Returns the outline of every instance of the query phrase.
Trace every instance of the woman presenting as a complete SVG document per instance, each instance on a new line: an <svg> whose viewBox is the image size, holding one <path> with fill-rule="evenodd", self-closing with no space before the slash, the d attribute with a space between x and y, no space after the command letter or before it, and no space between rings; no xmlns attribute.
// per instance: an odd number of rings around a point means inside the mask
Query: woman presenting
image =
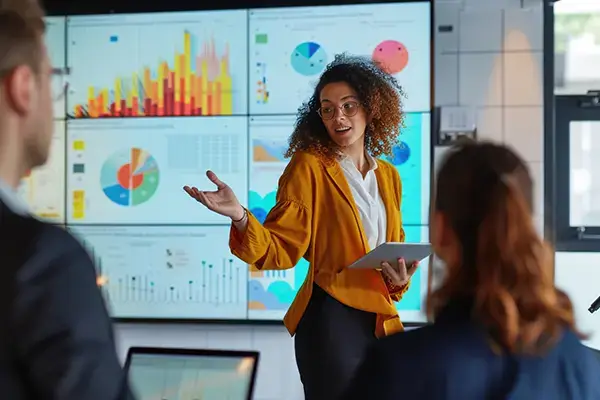
<svg viewBox="0 0 600 400"><path fill-rule="evenodd" d="M403 330L394 302L399 300L408 288L410 279L418 265L406 266L402 259L395 265L384 264L382 270L351 270L346 267L383 242L399 242L404 240L400 211L402 189L399 175L394 166L376 157L391 153L403 121L400 107L402 91L395 79L366 59L340 55L324 71L310 100L301 107L286 156L292 158L279 181L276 204L262 224L240 204L232 190L210 170L206 175L218 188L213 192L200 191L194 187L184 187L186 192L209 209L232 219L230 247L234 255L259 269L276 270L293 268L303 256L310 264L308 275L284 319L285 326L295 338L296 359L307 400L327 400L337 398L349 383L366 350L377 338Z"/></svg>

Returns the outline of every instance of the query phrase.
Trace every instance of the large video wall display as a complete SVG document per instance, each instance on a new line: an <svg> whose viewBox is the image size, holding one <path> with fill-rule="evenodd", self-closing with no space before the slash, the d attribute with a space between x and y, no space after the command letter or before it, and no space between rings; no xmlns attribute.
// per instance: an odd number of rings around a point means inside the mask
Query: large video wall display
<svg viewBox="0 0 600 400"><path fill-rule="evenodd" d="M209 168L231 187L243 204L262 222L274 205L278 179L289 161L283 157L299 106L308 99L322 70L340 52L368 56L400 81L407 95L403 105L407 116L392 155L384 158L398 168L403 183L402 218L408 242L428 242L428 215L431 166L430 147L430 2L167 13L49 17L46 41L53 67L68 70L66 82L53 81L56 91L66 87L65 95L54 103L55 135L48 164L27 173L19 191L38 218L67 228L82 242L97 265L98 280L114 318L136 319L281 320L306 277L309 263L303 259L294 268L281 271L256 271L232 255L228 246L230 221L205 209L182 191L183 185L194 185L203 190L215 190L204 174ZM422 310L427 286L427 263L423 263L404 298L396 305L404 322L425 322Z"/></svg>

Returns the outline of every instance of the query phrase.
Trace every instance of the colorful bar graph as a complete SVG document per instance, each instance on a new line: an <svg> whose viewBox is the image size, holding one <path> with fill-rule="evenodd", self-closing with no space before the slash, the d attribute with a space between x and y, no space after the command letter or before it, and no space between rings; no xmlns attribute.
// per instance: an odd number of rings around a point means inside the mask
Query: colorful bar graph
<svg viewBox="0 0 600 400"><path fill-rule="evenodd" d="M174 54L172 68L165 60L159 63L154 72L147 66L139 73L134 71L129 78L118 77L114 80L114 89L89 87L87 104L76 104L69 117L77 119L90 118L112 118L135 117L225 115L233 115L232 78L229 71L230 61L228 44L226 44L222 55L218 56L214 38L206 42L199 48L195 45L198 41L190 32L184 31L183 52Z"/></svg>

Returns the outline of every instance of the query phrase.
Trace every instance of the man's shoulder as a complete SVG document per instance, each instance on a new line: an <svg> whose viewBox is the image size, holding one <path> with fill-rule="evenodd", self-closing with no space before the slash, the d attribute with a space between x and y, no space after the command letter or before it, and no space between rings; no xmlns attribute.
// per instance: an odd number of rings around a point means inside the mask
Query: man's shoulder
<svg viewBox="0 0 600 400"><path fill-rule="evenodd" d="M68 253L83 251L82 246L70 233L60 226L41 221L30 216L20 215L12 212L5 207L0 207L0 247L7 261L18 267L23 265L30 260L43 257L46 261L50 261Z"/></svg>

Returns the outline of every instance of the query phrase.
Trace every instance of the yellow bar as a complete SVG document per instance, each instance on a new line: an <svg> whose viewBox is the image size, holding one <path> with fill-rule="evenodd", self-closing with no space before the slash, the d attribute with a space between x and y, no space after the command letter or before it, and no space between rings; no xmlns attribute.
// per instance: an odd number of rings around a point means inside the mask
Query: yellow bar
<svg viewBox="0 0 600 400"><path fill-rule="evenodd" d="M134 71L132 78L132 95L134 98L138 98L139 101L139 97L138 78L138 74L135 72Z"/></svg>
<svg viewBox="0 0 600 400"><path fill-rule="evenodd" d="M121 109L121 103L122 95L121 91L122 91L121 85L121 81L118 77L115 80L115 111L120 113Z"/></svg>
<svg viewBox="0 0 600 400"><path fill-rule="evenodd" d="M200 98L200 102L203 112L206 113L209 107L208 106L208 67L206 59L202 59L201 64L201 85L203 93L201 93Z"/></svg>
<svg viewBox="0 0 600 400"><path fill-rule="evenodd" d="M221 93L220 100L221 98L220 111L220 115L233 115L232 83L232 79L229 74L228 67L228 61L225 57L221 60L220 67L220 74L218 78L218 82L220 82L221 89Z"/></svg>
<svg viewBox="0 0 600 400"><path fill-rule="evenodd" d="M164 81L166 78L165 74L167 69L165 65L165 63L161 63L161 64L158 69L158 105L161 107L165 106L164 105Z"/></svg>
<svg viewBox="0 0 600 400"><path fill-rule="evenodd" d="M184 65L185 71L182 71L183 74L185 74L185 103L190 105L191 99L191 87L192 83L191 74L191 34L186 31L184 35Z"/></svg>
<svg viewBox="0 0 600 400"><path fill-rule="evenodd" d="M179 63L180 57L179 59L180 54L176 53L175 55L174 62L174 82L173 82L175 97L175 102L177 102L180 97L180 91L181 87L180 82L181 73L180 62Z"/></svg>

